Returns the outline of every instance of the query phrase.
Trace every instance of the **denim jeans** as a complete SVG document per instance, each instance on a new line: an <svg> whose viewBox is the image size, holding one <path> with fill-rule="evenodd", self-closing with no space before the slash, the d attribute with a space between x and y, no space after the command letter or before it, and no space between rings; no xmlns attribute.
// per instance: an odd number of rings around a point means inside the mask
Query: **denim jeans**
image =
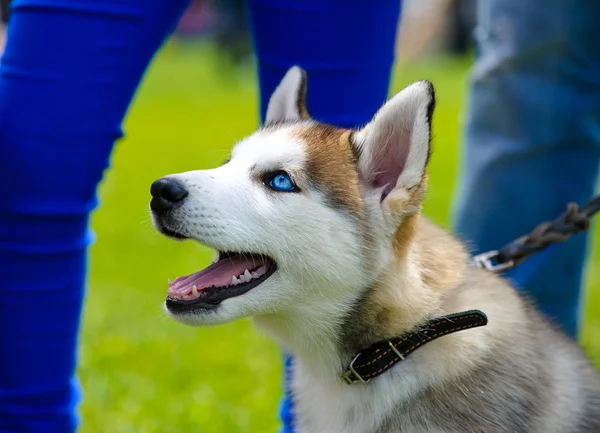
<svg viewBox="0 0 600 433"><path fill-rule="evenodd" d="M464 140L465 146L454 218L456 233L471 245L475 253L498 248L533 229L540 222L557 217L571 200L583 205L594 193L600 157L600 55L598 18L600 14L600 3L583 0L549 0L543 3L529 0L480 0L476 32L476 60L471 71L468 116ZM578 336L584 264L588 235L580 234L567 241L531 258L506 275L518 288L526 290L540 308L573 337Z"/></svg>

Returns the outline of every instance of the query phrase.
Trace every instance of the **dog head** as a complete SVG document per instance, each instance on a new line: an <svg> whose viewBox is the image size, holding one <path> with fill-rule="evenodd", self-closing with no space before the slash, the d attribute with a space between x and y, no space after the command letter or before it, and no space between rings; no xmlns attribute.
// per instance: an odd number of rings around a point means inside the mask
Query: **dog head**
<svg viewBox="0 0 600 433"><path fill-rule="evenodd" d="M270 99L264 126L233 148L230 160L218 168L169 175L153 183L151 209L155 226L162 234L179 239L191 239L211 247L219 253L217 261L205 269L189 276L177 278L169 287L165 310L175 319L190 325L212 325L247 316L281 315L309 315L316 309L326 309L335 317L336 311L355 301L365 287L377 281L383 268L398 254L395 245L408 217L419 211L426 183L426 167L430 153L431 120L435 102L433 87L429 82L421 81L406 87L387 102L364 128L355 130L340 129L311 120L306 107L307 80L304 71L294 66L288 72Z"/></svg>

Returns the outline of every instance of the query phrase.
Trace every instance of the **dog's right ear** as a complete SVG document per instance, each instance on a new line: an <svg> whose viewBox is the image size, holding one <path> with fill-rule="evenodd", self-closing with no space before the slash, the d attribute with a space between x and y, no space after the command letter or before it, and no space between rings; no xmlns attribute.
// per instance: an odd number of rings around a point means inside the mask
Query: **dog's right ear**
<svg viewBox="0 0 600 433"><path fill-rule="evenodd" d="M405 202L404 198L409 198L416 193L422 191L426 176L426 168L430 154L431 124L435 101L433 85L427 81L420 81L405 88L389 100L366 126L352 135L352 143L358 162L358 168L362 180L371 190L379 193L382 206L392 212L400 211L409 212L408 208L394 210L391 202ZM415 195L414 200L419 200L423 197Z"/></svg>
<svg viewBox="0 0 600 433"><path fill-rule="evenodd" d="M265 119L265 126L276 123L288 121L305 120L310 118L306 105L307 91L307 81L306 72L298 66L290 68L272 95L269 102Z"/></svg>

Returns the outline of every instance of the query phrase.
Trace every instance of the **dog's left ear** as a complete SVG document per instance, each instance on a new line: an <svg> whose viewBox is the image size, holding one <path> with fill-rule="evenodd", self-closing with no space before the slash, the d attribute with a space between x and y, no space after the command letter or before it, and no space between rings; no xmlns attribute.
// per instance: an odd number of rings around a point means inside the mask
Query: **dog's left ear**
<svg viewBox="0 0 600 433"><path fill-rule="evenodd" d="M372 190L380 192L382 203L398 193L406 198L419 186L424 183L426 166L430 155L431 123L436 100L433 85L427 81L421 81L408 86L393 97L378 111L370 123L352 135L352 140L355 152L358 156L358 167L362 181Z"/></svg>
<svg viewBox="0 0 600 433"><path fill-rule="evenodd" d="M306 105L307 91L307 79L306 72L298 66L294 66L288 70L286 74L272 95L269 102L265 119L265 125L287 121L306 120L310 118Z"/></svg>

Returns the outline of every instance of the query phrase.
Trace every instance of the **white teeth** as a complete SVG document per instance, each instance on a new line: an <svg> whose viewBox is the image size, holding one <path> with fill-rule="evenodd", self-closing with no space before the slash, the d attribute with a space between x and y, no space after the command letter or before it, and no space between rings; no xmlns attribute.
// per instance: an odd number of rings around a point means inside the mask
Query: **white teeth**
<svg viewBox="0 0 600 433"><path fill-rule="evenodd" d="M252 277L249 271L246 268L245 272L238 277L241 283L242 282L248 282L252 280Z"/></svg>
<svg viewBox="0 0 600 433"><path fill-rule="evenodd" d="M250 281L254 278L256 278L256 274L255 273L251 273L247 268L242 274L237 277L236 276L232 276L231 285L236 285L242 283L246 283Z"/></svg>
<svg viewBox="0 0 600 433"><path fill-rule="evenodd" d="M192 290L193 295L196 296L198 295L198 290L196 285L193 285Z"/></svg>
<svg viewBox="0 0 600 433"><path fill-rule="evenodd" d="M256 278L259 276L255 273L257 272L255 272L251 273L251 275L252 279Z"/></svg>

